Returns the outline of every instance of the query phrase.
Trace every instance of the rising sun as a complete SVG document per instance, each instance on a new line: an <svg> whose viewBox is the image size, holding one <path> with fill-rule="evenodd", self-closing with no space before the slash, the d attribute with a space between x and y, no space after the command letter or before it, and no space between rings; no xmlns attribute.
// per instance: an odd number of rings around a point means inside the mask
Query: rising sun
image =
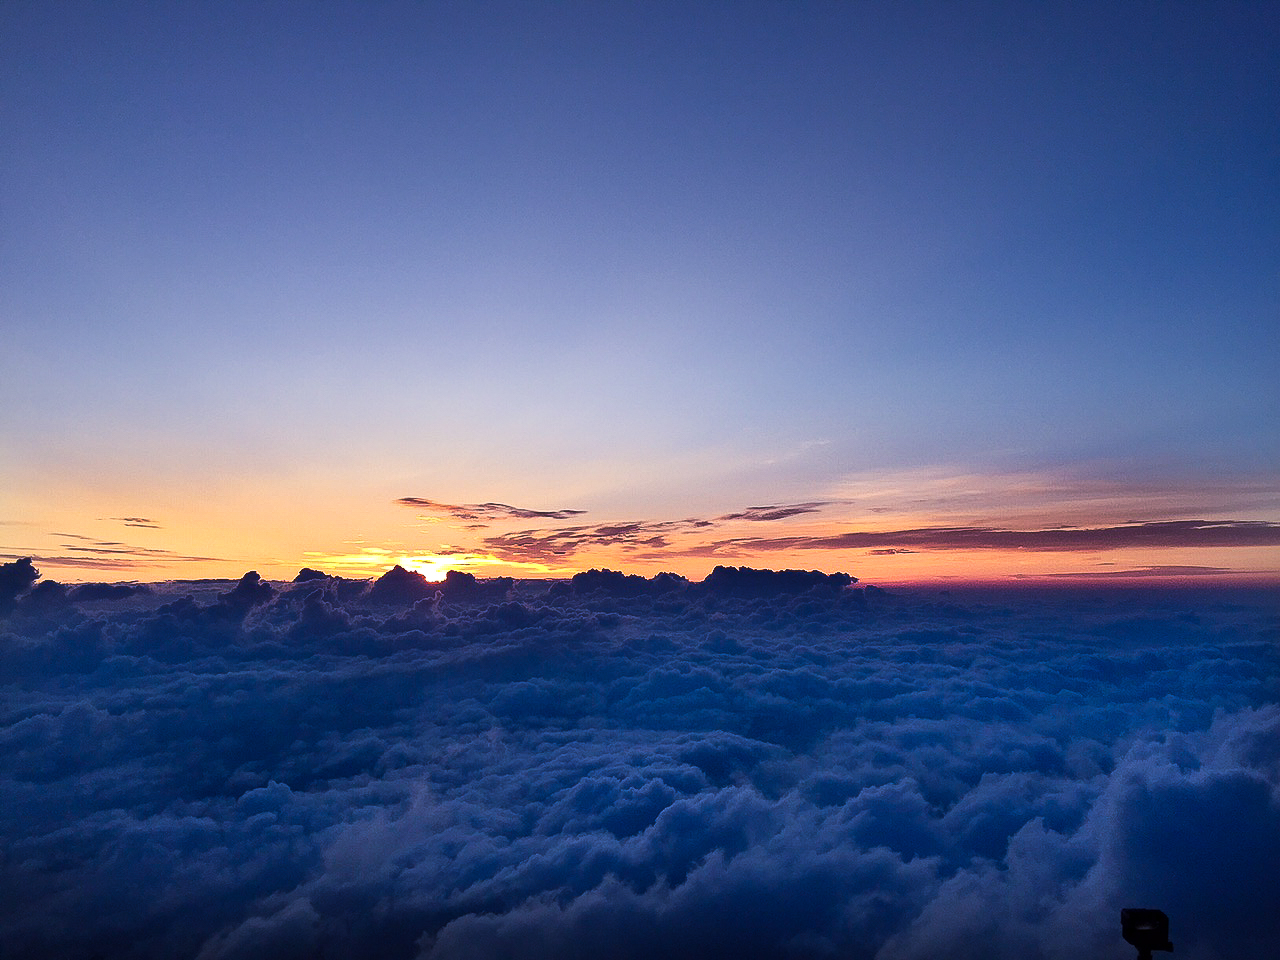
<svg viewBox="0 0 1280 960"><path fill-rule="evenodd" d="M442 581L449 569L456 569L459 565L457 557L428 555L421 555L400 557L397 562L405 569L422 574L428 581L435 582Z"/></svg>

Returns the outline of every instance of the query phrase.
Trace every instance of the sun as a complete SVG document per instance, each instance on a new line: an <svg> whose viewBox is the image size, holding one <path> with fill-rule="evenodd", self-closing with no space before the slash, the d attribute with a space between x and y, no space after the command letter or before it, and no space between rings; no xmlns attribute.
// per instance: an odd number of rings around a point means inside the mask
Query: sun
<svg viewBox="0 0 1280 960"><path fill-rule="evenodd" d="M429 582L436 582L443 581L447 572L460 566L457 557L441 556L427 554L421 555L400 557L397 562L405 569L422 574Z"/></svg>
<svg viewBox="0 0 1280 960"><path fill-rule="evenodd" d="M479 558L469 554L451 554L441 555L432 553L406 554L393 547L373 546L365 545L355 553L339 554L312 552L306 554L307 562L338 574L365 577L381 575L395 564L422 575L430 582L441 582L450 569L465 569L476 565Z"/></svg>

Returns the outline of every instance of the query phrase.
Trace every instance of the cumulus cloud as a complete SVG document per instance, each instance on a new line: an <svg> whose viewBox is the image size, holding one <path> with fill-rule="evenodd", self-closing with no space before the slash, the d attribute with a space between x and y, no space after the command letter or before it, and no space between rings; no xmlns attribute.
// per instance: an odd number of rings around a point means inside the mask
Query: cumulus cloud
<svg viewBox="0 0 1280 960"><path fill-rule="evenodd" d="M11 608L19 597L26 593L39 578L39 572L30 557L23 557L0 565L0 614Z"/></svg>
<svg viewBox="0 0 1280 960"><path fill-rule="evenodd" d="M42 610L18 602L0 620L0 886L0 937L7 957L357 958L640 957L1130 960L1117 915L1124 905L1164 908L1183 960L1266 955L1280 934L1272 893L1280 884L1280 668L1273 597L1246 591L1064 590L980 594L876 591L827 574L736 570L695 583L598 571L555 584L455 576L435 585L396 574L384 589L311 571L294 583L269 584L251 572L239 581L152 586L129 594L76 589ZM15 566L16 597L42 586Z"/></svg>
<svg viewBox="0 0 1280 960"><path fill-rule="evenodd" d="M151 592L149 587L143 584L107 583L84 583L71 588L69 592L69 600L78 601L122 600L137 595Z"/></svg>

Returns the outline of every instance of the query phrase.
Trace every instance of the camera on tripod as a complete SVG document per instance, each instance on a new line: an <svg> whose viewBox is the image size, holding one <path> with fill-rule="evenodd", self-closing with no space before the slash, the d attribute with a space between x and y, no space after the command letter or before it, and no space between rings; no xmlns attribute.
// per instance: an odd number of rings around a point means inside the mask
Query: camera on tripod
<svg viewBox="0 0 1280 960"><path fill-rule="evenodd" d="M1169 923L1167 915L1162 910L1142 908L1126 908L1121 911L1122 932L1124 939L1138 950L1139 960L1151 960L1153 951L1172 952L1174 948L1169 938Z"/></svg>

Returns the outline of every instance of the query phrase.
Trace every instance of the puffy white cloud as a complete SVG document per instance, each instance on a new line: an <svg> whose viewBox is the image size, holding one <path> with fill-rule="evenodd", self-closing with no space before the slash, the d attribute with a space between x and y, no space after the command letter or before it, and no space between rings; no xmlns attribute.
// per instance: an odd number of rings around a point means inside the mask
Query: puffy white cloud
<svg viewBox="0 0 1280 960"><path fill-rule="evenodd" d="M330 578L272 587L249 575L243 581L130 593L79 591L52 608L18 607L0 625L4 710L0 735L1 938L9 956L262 958L287 956L471 958L560 956L990 958L1131 957L1117 926L1121 906L1156 906L1169 913L1180 958L1262 955L1280 935L1271 895L1280 883L1280 666L1269 599L1244 593L1026 592L997 596L877 595L825 581L766 597L667 580L650 587L598 577L550 589L538 583L367 596L364 585Z"/></svg>

